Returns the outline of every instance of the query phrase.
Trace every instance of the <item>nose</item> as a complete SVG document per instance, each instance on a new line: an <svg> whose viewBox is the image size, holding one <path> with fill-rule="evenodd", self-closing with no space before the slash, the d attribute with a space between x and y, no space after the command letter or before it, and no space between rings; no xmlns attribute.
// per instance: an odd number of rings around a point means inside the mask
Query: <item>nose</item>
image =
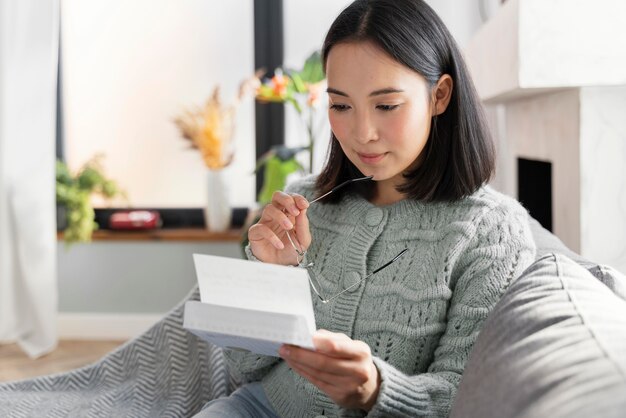
<svg viewBox="0 0 626 418"><path fill-rule="evenodd" d="M357 112L354 123L354 128L353 137L360 143L366 143L372 141L378 140L378 133L374 122L369 114L365 111Z"/></svg>

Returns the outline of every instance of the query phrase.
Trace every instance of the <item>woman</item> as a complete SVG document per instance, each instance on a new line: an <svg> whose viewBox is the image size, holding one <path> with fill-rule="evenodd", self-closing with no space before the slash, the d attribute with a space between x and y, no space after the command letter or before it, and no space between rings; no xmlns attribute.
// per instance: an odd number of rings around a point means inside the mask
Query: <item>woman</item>
<svg viewBox="0 0 626 418"><path fill-rule="evenodd" d="M342 12L333 23L323 45L323 58L328 81L329 113L332 137L328 159L320 175L294 183L287 192L277 192L249 233L248 255L251 260L309 268L316 295L314 307L318 331L314 338L315 351L284 345L278 358L227 351L230 367L248 383L228 398L208 403L201 416L258 416L445 416L449 413L467 358L483 322L507 287L534 259L534 245L523 207L485 185L494 170L494 152L481 107L458 47L438 16L421 0L357 0ZM371 176L372 180L352 182L309 207L309 202L348 180ZM371 274L406 249L405 253L394 262Z"/></svg>

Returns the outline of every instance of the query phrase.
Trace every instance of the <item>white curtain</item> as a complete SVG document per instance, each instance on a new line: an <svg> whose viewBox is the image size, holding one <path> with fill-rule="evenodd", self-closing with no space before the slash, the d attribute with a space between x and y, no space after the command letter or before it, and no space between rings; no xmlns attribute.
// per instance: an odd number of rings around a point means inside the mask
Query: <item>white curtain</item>
<svg viewBox="0 0 626 418"><path fill-rule="evenodd" d="M29 356L36 357L51 351L57 344L57 291L56 274L55 179L54 168L55 154L56 98L59 28L59 0L0 0L0 342L17 342Z"/></svg>

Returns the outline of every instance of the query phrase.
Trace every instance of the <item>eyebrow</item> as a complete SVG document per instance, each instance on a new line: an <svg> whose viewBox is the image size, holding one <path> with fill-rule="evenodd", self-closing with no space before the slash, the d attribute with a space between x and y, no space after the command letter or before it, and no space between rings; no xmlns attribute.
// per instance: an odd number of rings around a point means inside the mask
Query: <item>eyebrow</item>
<svg viewBox="0 0 626 418"><path fill-rule="evenodd" d="M384 88L382 89L376 90L370 93L369 95L370 97L375 96L394 93L400 93L404 92L404 90L393 88ZM349 97L348 94L336 89L332 88L333 87L328 87L327 89L327 93L330 93L346 97Z"/></svg>

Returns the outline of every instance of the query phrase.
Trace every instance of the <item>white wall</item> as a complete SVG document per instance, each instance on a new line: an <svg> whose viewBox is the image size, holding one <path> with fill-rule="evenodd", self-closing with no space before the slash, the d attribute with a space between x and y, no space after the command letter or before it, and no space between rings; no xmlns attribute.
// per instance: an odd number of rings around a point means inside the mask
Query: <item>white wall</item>
<svg viewBox="0 0 626 418"><path fill-rule="evenodd" d="M188 149L188 142L181 139L172 119L184 109L203 104L217 83L222 87L222 98L226 103L233 98L240 81L254 72L253 0L206 1L202 0L63 0L62 5L62 48L64 116L66 139L66 156L71 167L77 168L97 152L106 153L105 166L107 174L116 179L127 192L133 206L194 207L203 206L206 199L204 166L197 151ZM228 169L237 187L232 188L232 204L247 205L254 201L254 108L251 97L240 109L237 122L235 163Z"/></svg>
<svg viewBox="0 0 626 418"><path fill-rule="evenodd" d="M465 47L477 29L481 26L482 22L480 10L480 5L482 1L485 13L489 15L494 3L493 0L427 0L428 3L442 19L454 37L461 48Z"/></svg>
<svg viewBox="0 0 626 418"><path fill-rule="evenodd" d="M193 253L208 254L242 259L242 252L238 242L194 242L174 241L170 242L122 241L102 241L89 244L78 244L67 250L60 242L57 251L57 259L59 271L59 310L64 313L96 312L110 314L115 313L138 314L165 313L181 300L196 285L196 277L193 263Z"/></svg>
<svg viewBox="0 0 626 418"><path fill-rule="evenodd" d="M140 334L181 301L196 284L192 255L196 253L238 258L243 256L238 242L182 242L105 241L88 244L78 244L67 250L61 242L57 250L59 301L58 324L60 339L125 339Z"/></svg>

